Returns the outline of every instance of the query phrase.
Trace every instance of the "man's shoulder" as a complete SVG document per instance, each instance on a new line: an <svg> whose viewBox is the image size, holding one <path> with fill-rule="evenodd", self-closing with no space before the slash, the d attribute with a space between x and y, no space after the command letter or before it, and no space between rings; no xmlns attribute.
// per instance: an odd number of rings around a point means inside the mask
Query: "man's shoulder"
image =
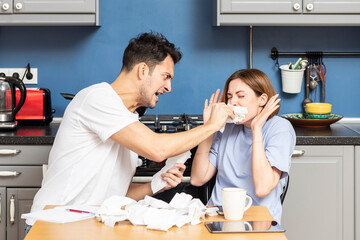
<svg viewBox="0 0 360 240"><path fill-rule="evenodd" d="M85 88L78 92L80 93L77 94L84 94L95 93L93 94L107 92L112 90L111 86L107 83L105 82L100 83L94 84Z"/></svg>
<svg viewBox="0 0 360 240"><path fill-rule="evenodd" d="M74 99L75 101L88 102L89 104L93 104L97 102L99 102L99 100L106 101L113 101L115 97L117 100L118 96L113 89L108 83L104 82L92 85L83 89L77 93Z"/></svg>

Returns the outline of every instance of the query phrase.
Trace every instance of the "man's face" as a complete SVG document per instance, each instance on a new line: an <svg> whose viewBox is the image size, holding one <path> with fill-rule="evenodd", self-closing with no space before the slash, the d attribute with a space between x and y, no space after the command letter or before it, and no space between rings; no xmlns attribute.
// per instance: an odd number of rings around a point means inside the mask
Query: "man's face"
<svg viewBox="0 0 360 240"><path fill-rule="evenodd" d="M140 91L140 100L143 106L150 108L154 108L159 99L158 100L158 95L164 94L162 93L171 91L171 80L174 74L174 63L171 57L167 56L160 64L156 65L151 74L149 73L142 85Z"/></svg>

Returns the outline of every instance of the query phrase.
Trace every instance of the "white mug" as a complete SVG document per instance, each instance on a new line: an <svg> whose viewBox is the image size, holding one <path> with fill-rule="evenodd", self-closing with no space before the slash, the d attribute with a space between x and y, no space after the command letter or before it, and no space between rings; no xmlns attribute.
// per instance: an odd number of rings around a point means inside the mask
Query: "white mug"
<svg viewBox="0 0 360 240"><path fill-rule="evenodd" d="M246 191L245 189L237 188L223 188L222 191L222 203L224 215L225 218L229 220L239 220L243 218L243 215L246 210L252 205L252 199L250 196L246 195ZM245 207L245 202L247 198L248 199L248 203Z"/></svg>

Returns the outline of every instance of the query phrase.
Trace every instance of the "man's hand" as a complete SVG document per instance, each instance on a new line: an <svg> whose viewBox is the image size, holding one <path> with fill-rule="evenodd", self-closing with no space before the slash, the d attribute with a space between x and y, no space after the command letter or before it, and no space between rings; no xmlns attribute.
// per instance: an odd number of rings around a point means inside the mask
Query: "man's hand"
<svg viewBox="0 0 360 240"><path fill-rule="evenodd" d="M161 175L163 180L167 182L167 186L158 192L158 193L175 187L179 184L180 184L183 178L183 174L186 168L187 167L183 164L181 163L177 163L173 166L176 168L172 168L170 169L165 173L164 173Z"/></svg>
<svg viewBox="0 0 360 240"><path fill-rule="evenodd" d="M155 193L153 193L151 185L152 181L145 184L141 183L130 183L130 185L127 193L126 196L133 199L137 201L144 198L147 195L151 196L153 195L169 189L177 186L181 182L183 178L183 174L186 168L187 167L183 164L181 163L177 163L173 166L176 168L169 169L166 173L161 174L163 180L167 182L167 186Z"/></svg>
<svg viewBox="0 0 360 240"><path fill-rule="evenodd" d="M217 89L217 91L211 95L210 100L206 99L204 105L203 116L203 120L204 124L209 120L211 113L211 112L213 105L219 102L219 99L220 89Z"/></svg>
<svg viewBox="0 0 360 240"><path fill-rule="evenodd" d="M233 119L234 118L234 114L232 108L223 103L224 99L224 93L219 94L221 93L220 92L219 88L215 93L212 94L210 100L206 99L204 106L203 115L203 121L205 125L208 121L210 121L216 125L218 129L219 129L224 126L224 125L226 121L229 117ZM220 99L219 100L219 96L220 94Z"/></svg>

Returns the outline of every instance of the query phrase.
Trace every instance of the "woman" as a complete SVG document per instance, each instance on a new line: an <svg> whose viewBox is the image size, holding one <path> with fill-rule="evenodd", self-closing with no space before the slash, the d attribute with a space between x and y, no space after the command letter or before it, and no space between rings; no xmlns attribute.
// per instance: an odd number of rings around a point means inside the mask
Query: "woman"
<svg viewBox="0 0 360 240"><path fill-rule="evenodd" d="M275 220L280 223L282 210L280 198L289 172L291 157L296 141L294 129L288 121L275 115L279 112L279 99L269 79L262 71L255 69L246 69L237 71L229 77L225 85L220 101L224 100L229 105L246 107L248 112L243 120L235 124L227 124L223 132L217 132L199 145L193 161L191 173L191 185L200 186L206 183L216 174L216 181L208 205L221 205L221 189L225 187L238 187L246 189L248 194L253 200L253 205L262 205L267 207ZM211 96L210 101L206 100L204 110L204 123L208 120L211 113L211 107L218 102L219 90Z"/></svg>

